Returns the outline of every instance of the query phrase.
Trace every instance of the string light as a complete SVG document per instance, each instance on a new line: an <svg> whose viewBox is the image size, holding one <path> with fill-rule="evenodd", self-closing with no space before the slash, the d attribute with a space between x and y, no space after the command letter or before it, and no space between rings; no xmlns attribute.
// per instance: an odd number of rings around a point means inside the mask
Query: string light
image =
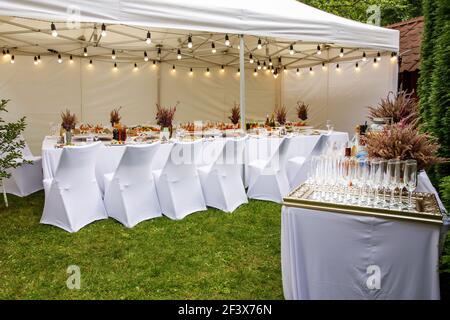
<svg viewBox="0 0 450 320"><path fill-rule="evenodd" d="M92 67L93 63L92 59L90 59L89 66ZM115 66L116 68L116 63Z"/></svg>
<svg viewBox="0 0 450 320"><path fill-rule="evenodd" d="M254 76L257 76L258 74L256 67L254 70Z"/></svg>
<svg viewBox="0 0 450 320"><path fill-rule="evenodd" d="M237 75L240 75L240 68L238 68L237 73Z"/></svg>
<svg viewBox="0 0 450 320"><path fill-rule="evenodd" d="M221 72L224 72L225 70L223 64L221 67Z"/></svg>
<svg viewBox="0 0 450 320"><path fill-rule="evenodd" d="M11 64L13 64L15 63L15 58L13 54L11 57L11 62L10 60Z"/></svg>
<svg viewBox="0 0 450 320"><path fill-rule="evenodd" d="M272 66L273 65L271 57L269 57L269 66Z"/></svg>
<svg viewBox="0 0 450 320"><path fill-rule="evenodd" d="M280 56L278 59L278 62L281 66L282 62L282 58Z"/></svg>
<svg viewBox="0 0 450 320"><path fill-rule="evenodd" d="M144 51L144 60L146 63L149 59L146 51Z"/></svg>
<svg viewBox="0 0 450 320"><path fill-rule="evenodd" d="M153 60L153 68L156 68L156 62L157 61Z"/></svg>
<svg viewBox="0 0 450 320"><path fill-rule="evenodd" d="M300 76L300 72L299 68L297 68L296 73L297 76Z"/></svg>
<svg viewBox="0 0 450 320"><path fill-rule="evenodd" d="M58 54L58 63L62 63L62 59L61 54Z"/></svg>
<svg viewBox="0 0 450 320"><path fill-rule="evenodd" d="M86 48L85 46L83 54L85 57L88 56L87 50L87 46Z"/></svg>
<svg viewBox="0 0 450 320"><path fill-rule="evenodd" d="M250 53L249 57L250 61L249 59L250 64L253 64L254 62L254 60L252 54Z"/></svg>
<svg viewBox="0 0 450 320"><path fill-rule="evenodd" d="M342 58L344 55L344 50L345 49L341 48L339 56Z"/></svg>
<svg viewBox="0 0 450 320"><path fill-rule="evenodd" d="M51 34L53 37L57 37L58 35L55 24L52 22L51 25Z"/></svg>
<svg viewBox="0 0 450 320"><path fill-rule="evenodd" d="M151 35L150 31L147 31L147 34L145 42L149 45L150 45L152 41L151 36Z"/></svg>
<svg viewBox="0 0 450 320"><path fill-rule="evenodd" d="M355 70L358 71L360 70L359 65L359 64L357 61L355 65Z"/></svg>
<svg viewBox="0 0 450 320"><path fill-rule="evenodd" d="M367 60L366 52L363 52L363 56L362 61L364 62L368 61Z"/></svg>
<svg viewBox="0 0 450 320"><path fill-rule="evenodd" d="M259 60L258 59L257 66L258 70L261 70L261 65Z"/></svg>
<svg viewBox="0 0 450 320"><path fill-rule="evenodd" d="M216 52L215 43L213 42L212 41L211 46L212 50L211 50L214 55Z"/></svg>
<svg viewBox="0 0 450 320"><path fill-rule="evenodd" d="M257 48L258 50L262 49L262 42L260 38L258 40Z"/></svg>
<svg viewBox="0 0 450 320"><path fill-rule="evenodd" d="M314 68L310 67L309 71L311 75L314 73L313 70L313 69Z"/></svg>
<svg viewBox="0 0 450 320"><path fill-rule="evenodd" d="M73 63L73 59L72 55L70 55L69 62L70 63L72 64Z"/></svg>
<svg viewBox="0 0 450 320"><path fill-rule="evenodd" d="M284 71L283 69L284 73L287 73L287 69L285 65L284 67Z"/></svg>
<svg viewBox="0 0 450 320"><path fill-rule="evenodd" d="M41 63L41 59L40 55L37 56L38 60L38 63Z"/></svg>
<svg viewBox="0 0 450 320"><path fill-rule="evenodd" d="M138 69L137 63L134 63L134 71L137 71Z"/></svg>
<svg viewBox="0 0 450 320"><path fill-rule="evenodd" d="M176 70L175 65L173 65L172 70L173 74Z"/></svg>
<svg viewBox="0 0 450 320"><path fill-rule="evenodd" d="M317 55L321 55L322 51L321 50L320 43L317 47Z"/></svg>
<svg viewBox="0 0 450 320"><path fill-rule="evenodd" d="M378 62L378 59L376 58L374 58L374 63L373 61L374 66L377 66Z"/></svg>
<svg viewBox="0 0 450 320"><path fill-rule="evenodd" d="M339 71L340 69L340 67L339 62L336 66L336 70Z"/></svg>
<svg viewBox="0 0 450 320"><path fill-rule="evenodd" d="M161 49L159 46L157 53L159 59L160 59L161 53Z"/></svg>
<svg viewBox="0 0 450 320"><path fill-rule="evenodd" d="M181 60L182 56L181 55L181 51L182 50L178 49L177 54L177 59L180 60Z"/></svg>
<svg viewBox="0 0 450 320"><path fill-rule="evenodd" d="M322 70L326 70L326 67L325 62L322 62Z"/></svg>
<svg viewBox="0 0 450 320"><path fill-rule="evenodd" d="M225 44L226 46L230 46L230 43L228 34L226 34L225 37Z"/></svg>
<svg viewBox="0 0 450 320"><path fill-rule="evenodd" d="M275 71L273 66L271 66L271 72L273 75L274 71Z"/></svg>
<svg viewBox="0 0 450 320"><path fill-rule="evenodd" d="M188 37L188 48L192 48L193 47L192 38L190 34Z"/></svg>
<svg viewBox="0 0 450 320"><path fill-rule="evenodd" d="M117 63L114 63L114 69L116 72L117 68L118 70ZM91 59L91 61L92 61L92 60Z"/></svg>
<svg viewBox="0 0 450 320"><path fill-rule="evenodd" d="M278 69L276 69L275 68L274 73L273 75L276 80L278 77Z"/></svg>
<svg viewBox="0 0 450 320"><path fill-rule="evenodd" d="M111 57L114 61L116 58L116 56L114 48L112 51L112 56Z"/></svg>
<svg viewBox="0 0 450 320"><path fill-rule="evenodd" d="M377 59L376 57L377 61L381 61L381 54L379 51L377 54Z"/></svg>
<svg viewBox="0 0 450 320"><path fill-rule="evenodd" d="M38 63L37 58L38 57L34 56L34 64L37 65Z"/></svg>
<svg viewBox="0 0 450 320"><path fill-rule="evenodd" d="M267 70L267 66L265 60L263 63L263 70Z"/></svg>
<svg viewBox="0 0 450 320"><path fill-rule="evenodd" d="M102 37L106 37L107 35L106 29L106 25L103 23L101 27L101 35Z"/></svg>
<svg viewBox="0 0 450 320"><path fill-rule="evenodd" d="M294 49L293 45L290 45L290 52L289 50L290 55L294 55Z"/></svg>
<svg viewBox="0 0 450 320"><path fill-rule="evenodd" d="M209 75L210 73L210 71L209 66L206 70L206 75Z"/></svg>
<svg viewBox="0 0 450 320"><path fill-rule="evenodd" d="M397 60L397 53L396 52L392 52L391 55L391 61L394 62Z"/></svg>
<svg viewBox="0 0 450 320"><path fill-rule="evenodd" d="M6 57L6 52L4 48L2 52L3 53L3 57Z"/></svg>
<svg viewBox="0 0 450 320"><path fill-rule="evenodd" d="M193 74L193 70L191 67L190 70L189 75L192 76Z"/></svg>

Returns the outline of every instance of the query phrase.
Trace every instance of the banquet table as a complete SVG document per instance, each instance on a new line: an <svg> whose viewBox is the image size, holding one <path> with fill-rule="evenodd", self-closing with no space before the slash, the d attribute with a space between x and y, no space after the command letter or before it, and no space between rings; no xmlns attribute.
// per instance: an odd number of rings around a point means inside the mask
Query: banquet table
<svg viewBox="0 0 450 320"><path fill-rule="evenodd" d="M314 210L287 206L282 207L281 246L282 274L284 297L289 300L330 299L390 299L435 300L440 298L439 279L439 264L440 244L448 229L448 219L444 217L444 225L440 225L380 218ZM423 173L419 185L428 185L426 174ZM379 280L377 287L372 284L376 276ZM417 190L421 192L431 190Z"/></svg>
<svg viewBox="0 0 450 320"><path fill-rule="evenodd" d="M323 132L318 135L299 134L293 136L291 147L288 151L289 157L294 156L308 156L322 137L328 137L328 147L335 145L343 146L348 140L348 133L338 132L327 133ZM96 172L97 180L101 190L104 191L103 179L104 175L114 172L118 165L126 147L125 145L117 145L111 146L104 144L99 153L96 160ZM261 159L269 158L271 146L279 144L285 137L272 136L266 137L253 136L248 135L244 156L242 160L243 170L248 163L256 158ZM54 177L62 152L62 148L56 148L56 141L57 137L47 136L44 140L42 146L43 171L44 179L49 179ZM194 159L196 166L202 166L210 164L221 149L227 138L216 138L212 139L203 139L200 145L200 150L196 150L196 154ZM152 164L152 170L159 170L163 168L170 154L173 142L159 144L160 146Z"/></svg>

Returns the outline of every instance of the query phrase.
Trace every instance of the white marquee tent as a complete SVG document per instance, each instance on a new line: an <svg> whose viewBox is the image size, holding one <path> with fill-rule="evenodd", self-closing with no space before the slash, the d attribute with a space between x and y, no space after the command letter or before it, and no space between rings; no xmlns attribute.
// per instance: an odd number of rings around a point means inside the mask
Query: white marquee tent
<svg viewBox="0 0 450 320"><path fill-rule="evenodd" d="M304 101L311 105L310 122L318 127L330 118L338 130L352 131L354 124L366 120L366 106L376 103L390 91L396 90L397 66L389 57L399 49L399 32L344 19L315 9L293 0L236 1L176 0L162 1L140 0L63 1L53 0L1 0L0 5L0 49L11 53L0 59L0 97L11 99L9 117L27 115L29 125L25 135L35 152L39 149L43 136L47 133L51 122L58 122L60 111L69 107L85 123L108 122L109 111L114 107L123 106L124 122L131 124L153 121L156 102L166 105L181 101L175 119L179 121L210 120L226 121L233 102L242 103L247 120L261 120L278 105L285 105L289 110L289 117L294 121L296 101ZM270 71L270 62L280 75L277 79ZM58 36L53 38L50 23L54 23ZM33 61L38 55L42 62L34 66ZM151 44L146 43L147 32L151 33ZM103 23L108 36L101 34ZM227 35L230 41L229 46L223 43ZM13 54L15 64L9 63ZM63 63L57 63L59 54ZM119 69L112 69L115 62ZM262 70L256 68L259 61ZM71 56L74 63L68 63Z"/></svg>

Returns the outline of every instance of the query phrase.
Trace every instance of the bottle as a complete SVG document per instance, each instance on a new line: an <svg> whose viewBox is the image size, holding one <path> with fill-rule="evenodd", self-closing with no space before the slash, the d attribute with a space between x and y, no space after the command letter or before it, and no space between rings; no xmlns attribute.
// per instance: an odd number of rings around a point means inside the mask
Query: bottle
<svg viewBox="0 0 450 320"><path fill-rule="evenodd" d="M266 127L270 126L270 123L269 116L267 113L266 119L265 126L268 126Z"/></svg>

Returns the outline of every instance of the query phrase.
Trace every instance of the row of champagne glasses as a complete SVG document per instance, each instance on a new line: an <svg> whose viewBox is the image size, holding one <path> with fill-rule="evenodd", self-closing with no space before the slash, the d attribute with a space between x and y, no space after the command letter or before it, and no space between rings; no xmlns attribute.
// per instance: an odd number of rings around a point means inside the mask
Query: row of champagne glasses
<svg viewBox="0 0 450 320"><path fill-rule="evenodd" d="M369 159L359 159L352 157L344 157L333 155L324 155L314 157L311 159L308 183L315 185L317 191L315 195L317 200L338 202L348 204L355 204L369 206L389 208L402 210L405 209L414 210L414 205L412 202L412 194L417 185L417 162L413 160L399 161L401 160ZM405 188L409 193L409 198L406 206L403 201L403 191ZM398 190L399 196L398 202L395 196L395 190ZM390 193L390 199L387 199L387 193Z"/></svg>

